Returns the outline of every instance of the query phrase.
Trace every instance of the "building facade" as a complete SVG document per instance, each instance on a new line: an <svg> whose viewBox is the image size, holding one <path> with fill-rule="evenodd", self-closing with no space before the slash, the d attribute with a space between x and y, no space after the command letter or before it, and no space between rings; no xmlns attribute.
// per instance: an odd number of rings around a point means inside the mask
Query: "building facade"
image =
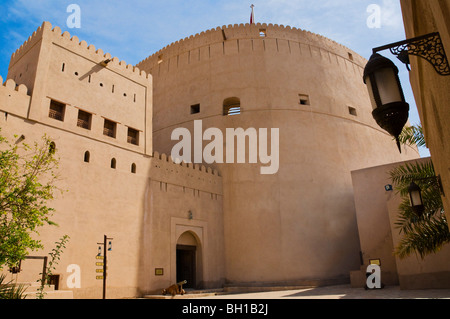
<svg viewBox="0 0 450 319"><path fill-rule="evenodd" d="M445 121L450 117L449 109L450 103L450 76L439 75L431 64L422 57L410 56L411 67L410 80L427 144L437 173L441 177L444 189L448 189L450 184L450 150L447 142L450 138L450 130ZM401 4L406 36L409 39L436 32L440 35L442 45L446 53L447 61L450 57L450 0L419 1L415 0L400 0ZM444 196L443 200L447 218L450 219L450 204L448 196Z"/></svg>
<svg viewBox="0 0 450 319"><path fill-rule="evenodd" d="M108 254L108 298L132 297L157 292L180 280L188 279L188 286L195 288L216 288L225 285L327 284L349 282L349 271L359 268L360 248L351 175L353 170L418 158L417 148L405 147L401 155L389 136L377 126L371 115L371 105L362 77L365 60L356 53L328 39L299 29L269 24L237 25L213 29L172 44L134 66L130 65L46 22L12 55L7 78L0 88L0 122L3 135L11 139L23 135L27 144L46 134L55 142L61 169L60 187L67 190L52 202L58 227L47 227L40 232L46 250L50 251L54 242L64 234L71 236L57 269L61 289L69 289L69 265L79 265L81 285L72 289L76 298L100 298L102 281L96 279L96 255L104 234L111 238L113 249ZM245 133L216 143L232 151L232 157L210 163L197 158L179 163L171 154L178 141L171 136L178 127L191 133L193 150L200 132L201 150L209 146L204 131L212 127L226 136L227 129L241 129ZM38 278L39 266L25 260L20 277L22 281ZM266 175L260 172L270 164L275 168ZM255 142L258 156L252 159ZM219 146L214 153L220 160ZM266 160L270 152L272 163Z"/></svg>

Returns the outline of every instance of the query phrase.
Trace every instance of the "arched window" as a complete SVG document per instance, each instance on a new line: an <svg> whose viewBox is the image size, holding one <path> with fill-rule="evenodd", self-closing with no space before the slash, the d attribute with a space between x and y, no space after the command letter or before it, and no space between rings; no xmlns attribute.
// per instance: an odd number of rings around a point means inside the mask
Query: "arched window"
<svg viewBox="0 0 450 319"><path fill-rule="evenodd" d="M49 145L49 152L50 154L54 154L56 150L56 144L54 142L50 142Z"/></svg>
<svg viewBox="0 0 450 319"><path fill-rule="evenodd" d="M131 166L131 173L135 174L136 172L136 165L134 162Z"/></svg>
<svg viewBox="0 0 450 319"><path fill-rule="evenodd" d="M224 116L237 115L241 113L241 110L240 99L236 97L232 97L224 100L223 105L223 114Z"/></svg>
<svg viewBox="0 0 450 319"><path fill-rule="evenodd" d="M89 163L90 161L90 152L88 151L87 150L84 154L84 162Z"/></svg>
<svg viewBox="0 0 450 319"><path fill-rule="evenodd" d="M112 169L116 169L116 160L117 159L113 158L111 160L111 167Z"/></svg>

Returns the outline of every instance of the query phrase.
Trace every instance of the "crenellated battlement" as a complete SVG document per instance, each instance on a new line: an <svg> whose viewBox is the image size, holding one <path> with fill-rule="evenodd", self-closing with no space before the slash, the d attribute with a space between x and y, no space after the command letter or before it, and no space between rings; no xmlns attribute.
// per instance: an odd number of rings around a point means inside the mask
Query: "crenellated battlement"
<svg viewBox="0 0 450 319"><path fill-rule="evenodd" d="M152 76L137 67L127 63L117 57L112 57L110 53L104 53L103 49L98 49L92 44L88 45L88 43L83 40L81 42L77 36L71 36L67 30L63 32L59 26L52 27L51 23L46 21L29 37L27 41L20 46L12 55L11 58L10 67L19 61L29 50L43 39L47 39L57 45L64 47L90 59L97 63L107 60L110 60L107 67L126 74L136 79L147 79Z"/></svg>
<svg viewBox="0 0 450 319"><path fill-rule="evenodd" d="M361 66L366 64L367 60L345 46L319 34L313 33L299 28L269 23L270 24L263 23L251 24L248 23L244 24L236 24L213 28L179 40L172 43L166 46L137 64L139 66L143 66L148 71L150 67L159 64L163 58L165 60L174 56L179 55L192 50L207 46L232 40L253 39L278 39L297 42L303 44L318 47L341 56L346 59L350 59L348 53L352 53L352 62Z"/></svg>
<svg viewBox="0 0 450 319"><path fill-rule="evenodd" d="M182 167L191 169L200 172L220 177L220 175L219 171L210 167L207 167L204 165L195 164L191 163L187 163L183 161L180 163L176 163L172 157L173 156L168 156L165 154L154 151L153 154L153 158L160 161Z"/></svg>
<svg viewBox="0 0 450 319"><path fill-rule="evenodd" d="M18 85L13 79L7 79L3 84L3 79L0 75L0 111L6 114L13 114L25 118L27 115L31 99L30 95L28 93L28 88L23 84Z"/></svg>
<svg viewBox="0 0 450 319"><path fill-rule="evenodd" d="M29 96L28 92L28 88L23 84L18 85L13 79L7 79L3 84L3 79L0 75L0 84L4 87L10 92L16 94L24 95Z"/></svg>

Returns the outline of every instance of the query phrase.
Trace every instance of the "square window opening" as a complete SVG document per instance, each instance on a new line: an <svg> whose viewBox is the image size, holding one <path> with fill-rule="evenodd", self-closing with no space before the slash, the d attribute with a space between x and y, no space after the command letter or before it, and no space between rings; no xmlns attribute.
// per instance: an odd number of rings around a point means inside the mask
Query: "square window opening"
<svg viewBox="0 0 450 319"><path fill-rule="evenodd" d="M302 105L310 105L310 100L308 95L303 94L299 94L299 104Z"/></svg>
<svg viewBox="0 0 450 319"><path fill-rule="evenodd" d="M194 104L196 105L191 105L190 109L190 113L192 114L196 114L200 113L200 104Z"/></svg>
<svg viewBox="0 0 450 319"><path fill-rule="evenodd" d="M52 100L51 100L50 104L49 113L49 117L56 120L63 121L64 119L65 107L66 105L60 102L59 102Z"/></svg>
<svg viewBox="0 0 450 319"><path fill-rule="evenodd" d="M91 128L91 124L92 114L89 113L81 110L80 109L78 113L77 126L88 130L92 129Z"/></svg>
<svg viewBox="0 0 450 319"><path fill-rule="evenodd" d="M117 123L114 122L109 120L105 119L104 124L103 134L106 136L108 136L114 138L116 137L116 129Z"/></svg>
<svg viewBox="0 0 450 319"><path fill-rule="evenodd" d="M349 112L349 114L353 116L357 116L357 112L355 108L349 106L348 108Z"/></svg>
<svg viewBox="0 0 450 319"><path fill-rule="evenodd" d="M128 128L127 142L134 145L139 145L139 131L131 128Z"/></svg>

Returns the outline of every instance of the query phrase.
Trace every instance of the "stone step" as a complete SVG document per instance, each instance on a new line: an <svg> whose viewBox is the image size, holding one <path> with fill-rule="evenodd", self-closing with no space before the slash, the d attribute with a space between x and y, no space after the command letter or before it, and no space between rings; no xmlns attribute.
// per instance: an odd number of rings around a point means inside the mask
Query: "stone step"
<svg viewBox="0 0 450 319"><path fill-rule="evenodd" d="M45 285L43 290L44 294L44 299L73 299L73 291L67 290L55 290L55 285ZM27 299L37 299L38 291L41 286L39 282L17 282L16 285L22 285L25 289L22 295Z"/></svg>
<svg viewBox="0 0 450 319"><path fill-rule="evenodd" d="M65 290L55 290L51 291L44 292L43 299L73 299L73 291ZM29 293L25 292L24 295L26 295L26 299L30 300L33 299L37 299L37 292L31 292Z"/></svg>
<svg viewBox="0 0 450 319"><path fill-rule="evenodd" d="M40 283L36 282L17 282L17 285L22 285L26 288L26 292L28 293L37 292L41 285ZM45 285L44 287L44 291L55 291L55 286L53 285Z"/></svg>
<svg viewBox="0 0 450 319"><path fill-rule="evenodd" d="M245 293L270 292L273 291L282 291L295 290L306 289L317 288L317 286L314 286L302 285L300 286L226 286L224 289L224 293L230 293L234 294Z"/></svg>
<svg viewBox="0 0 450 319"><path fill-rule="evenodd" d="M219 294L224 294L224 289L220 288L216 289L209 289L199 290L189 289L185 289L186 293L183 295L174 295L176 296L168 295L157 294L153 295L144 295L143 298L146 299L184 299L201 298L206 297L215 296Z"/></svg>

